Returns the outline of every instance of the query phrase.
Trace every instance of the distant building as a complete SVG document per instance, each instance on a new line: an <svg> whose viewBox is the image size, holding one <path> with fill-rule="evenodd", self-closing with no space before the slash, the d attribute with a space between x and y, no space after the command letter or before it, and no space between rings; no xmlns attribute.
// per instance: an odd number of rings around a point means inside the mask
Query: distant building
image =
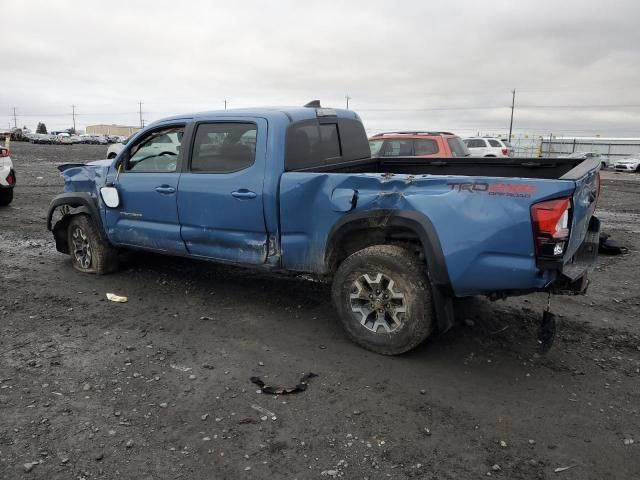
<svg viewBox="0 0 640 480"><path fill-rule="evenodd" d="M100 124L98 125L92 125L86 127L86 134L111 135L128 137L140 130L139 127L116 125L114 124L110 125Z"/></svg>

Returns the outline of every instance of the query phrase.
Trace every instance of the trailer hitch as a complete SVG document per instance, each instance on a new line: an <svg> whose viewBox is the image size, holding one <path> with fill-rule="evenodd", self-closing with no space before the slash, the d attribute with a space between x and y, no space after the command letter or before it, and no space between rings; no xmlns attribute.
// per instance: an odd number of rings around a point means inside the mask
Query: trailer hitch
<svg viewBox="0 0 640 480"><path fill-rule="evenodd" d="M542 354L547 353L551 348L554 342L556 331L556 316L550 311L551 293L549 291L548 296L547 305L543 313L538 332L538 351Z"/></svg>

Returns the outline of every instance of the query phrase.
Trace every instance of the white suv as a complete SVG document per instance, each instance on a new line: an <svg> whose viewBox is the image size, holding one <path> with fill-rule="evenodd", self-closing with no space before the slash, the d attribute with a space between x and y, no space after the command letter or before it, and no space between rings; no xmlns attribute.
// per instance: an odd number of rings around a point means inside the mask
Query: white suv
<svg viewBox="0 0 640 480"><path fill-rule="evenodd" d="M9 151L6 147L0 147L0 206L5 206L10 204L13 199L13 190L16 180L15 174Z"/></svg>
<svg viewBox="0 0 640 480"><path fill-rule="evenodd" d="M507 142L497 138L489 138L473 137L463 139L472 156L477 157L507 157L512 156L512 151Z"/></svg>

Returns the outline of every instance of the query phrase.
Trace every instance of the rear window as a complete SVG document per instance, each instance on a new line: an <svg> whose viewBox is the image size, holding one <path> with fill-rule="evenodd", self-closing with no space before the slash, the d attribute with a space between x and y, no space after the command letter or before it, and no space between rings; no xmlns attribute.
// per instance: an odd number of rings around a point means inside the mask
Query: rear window
<svg viewBox="0 0 640 480"><path fill-rule="evenodd" d="M316 119L297 122L290 125L287 131L286 141L285 164L286 170L307 169L347 161L370 158L372 153L362 123L351 119L337 119L325 120L321 123Z"/></svg>
<svg viewBox="0 0 640 480"><path fill-rule="evenodd" d="M489 141L488 139L489 144L493 147L503 148L502 147L502 146L498 140L494 140L490 139Z"/></svg>
<svg viewBox="0 0 640 480"><path fill-rule="evenodd" d="M470 156L470 152L464 142L458 137L451 137L447 139L447 141L449 146L453 157L463 157Z"/></svg>

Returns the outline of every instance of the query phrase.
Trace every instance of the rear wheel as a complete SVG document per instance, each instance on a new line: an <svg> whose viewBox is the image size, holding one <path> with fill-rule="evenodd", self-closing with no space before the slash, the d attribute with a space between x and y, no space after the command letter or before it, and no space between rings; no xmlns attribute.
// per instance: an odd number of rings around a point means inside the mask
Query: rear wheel
<svg viewBox="0 0 640 480"><path fill-rule="evenodd" d="M339 313L342 324L347 334L352 340L365 348L381 354L390 355L401 354L419 345L433 331L435 323L431 299L431 293L425 266L415 255L403 248L393 245L379 245L366 248L351 255L340 265L334 278L332 290L334 304Z"/></svg>
<svg viewBox="0 0 640 480"><path fill-rule="evenodd" d="M0 189L0 206L6 206L10 204L12 202L13 198L13 188L9 188L5 189Z"/></svg>
<svg viewBox="0 0 640 480"><path fill-rule="evenodd" d="M73 267L77 270L86 273L104 274L116 271L118 264L117 252L112 246L102 239L92 221L87 215L80 214L74 216L69 223L67 234L70 255Z"/></svg>

